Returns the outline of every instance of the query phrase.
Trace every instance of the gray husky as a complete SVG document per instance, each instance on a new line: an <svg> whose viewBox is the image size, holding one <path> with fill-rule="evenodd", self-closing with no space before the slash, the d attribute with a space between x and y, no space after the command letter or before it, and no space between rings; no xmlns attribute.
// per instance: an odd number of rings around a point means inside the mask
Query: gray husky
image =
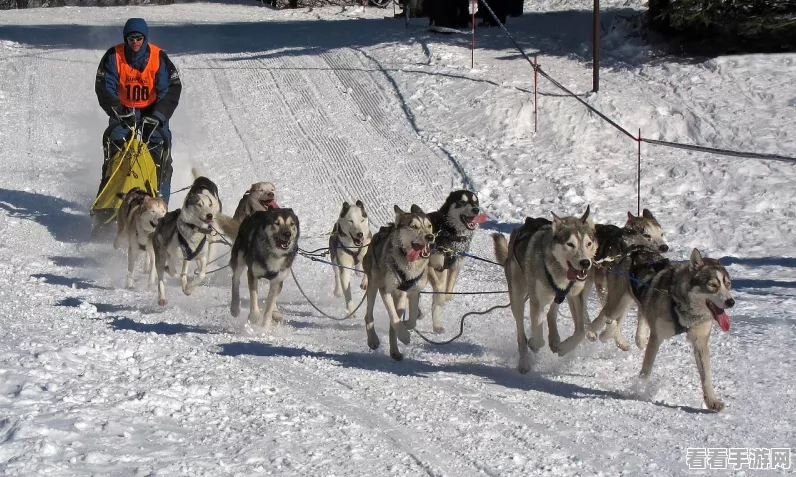
<svg viewBox="0 0 796 477"><path fill-rule="evenodd" d="M688 262L671 262L647 248L638 247L630 255L629 279L632 295L639 307L639 319L649 322L650 332L640 375L644 379L650 376L658 350L662 342L678 334L685 333L692 346L702 386L704 401L710 411L719 412L725 405L715 396L711 381L708 340L714 320L725 333L730 330L730 320L724 309L734 307L735 301L732 297L730 277L725 268L716 260L702 256L698 249L693 249Z"/></svg>
<svg viewBox="0 0 796 477"><path fill-rule="evenodd" d="M550 307L547 317L551 350L563 355L575 348L585 338L585 311L579 295L582 291L597 248L594 226L587 209L583 216L560 218L553 213L553 222L543 218L527 218L525 224L512 231L508 245L503 234L493 234L496 260L503 264L508 284L511 307L516 324L519 359L518 368L521 373L527 373L530 369L528 348L537 353L544 345L543 330L544 308L555 302L559 304L566 299L575 321L575 333L562 343L558 337L556 307ZM527 340L524 323L524 301L529 300L531 328L531 339Z"/></svg>
<svg viewBox="0 0 796 477"><path fill-rule="evenodd" d="M300 235L299 220L291 208L272 208L265 211L257 211L245 218L241 224L231 251L230 266L232 270L232 293L230 309L232 316L237 317L240 312L240 278L244 270L247 270L250 304L248 319L251 323L260 324L268 332L275 317L277 298L282 289L283 282L290 270L297 252ZM269 281L269 291L264 304L264 310L261 318L258 302L258 281L261 277Z"/></svg>
<svg viewBox="0 0 796 477"><path fill-rule="evenodd" d="M183 293L189 295L205 279L208 259L210 255L210 240L207 236L214 233L215 220L221 212L221 206L216 185L209 179L199 175L198 171L194 170L195 179L185 198L182 208L168 213L158 222L152 239L155 256L155 266L152 273L156 273L158 278L158 303L162 306L167 304L164 279L166 270L173 278L179 267ZM190 262L196 260L200 274L189 283L187 278Z"/></svg>
<svg viewBox="0 0 796 477"><path fill-rule="evenodd" d="M363 260L363 269L368 280L367 297L367 307L365 318L368 346L375 351L379 346L379 339L375 331L373 313L377 294L381 295L382 300L387 310L390 323L389 335L390 355L394 360L402 360L403 356L398 349L398 340L405 344L410 342L409 330L414 328L419 314L419 304L420 292L427 282L427 271L428 262L434 242L433 228L428 217L419 206L413 204L409 212L405 212L395 205L395 222L381 228L373 237ZM406 308L408 321L402 323L401 316ZM408 296L408 310L405 305Z"/></svg>
<svg viewBox="0 0 796 477"><path fill-rule="evenodd" d="M452 293L463 263L462 253L469 251L470 244L474 233L480 223L487 218L480 210L478 198L475 193L465 190L459 190L450 193L440 209L428 214L435 236L435 246L434 253L430 256L428 274L430 283L434 292L432 310L433 332L438 333L444 332L441 314L443 305L453 297Z"/></svg>
<svg viewBox="0 0 796 477"><path fill-rule="evenodd" d="M591 340L595 340L600 329L605 325L605 329L599 336L600 340L605 342L613 338L617 346L624 351L629 350L629 344L621 332L621 325L633 302L628 281L630 261L629 253L637 247L644 247L657 252L665 253L670 248L664 242L661 226L649 210L645 208L640 216L635 216L629 212L626 224L621 228L611 225L597 224L597 239L599 244L596 259L599 265L595 266L587 282L587 288L593 283L596 287L598 296L603 305L610 301L612 305L604 309L590 325L586 336ZM638 319L636 337L636 345L642 349L646 346L646 322ZM608 311L617 312L617 316L608 316Z"/></svg>
<svg viewBox="0 0 796 477"><path fill-rule="evenodd" d="M335 279L334 295L338 297L345 296L346 308L349 313L353 312L355 307L352 297L350 285L353 268L360 272L362 268L362 261L368 249L372 236L370 229L369 220L362 201L357 200L353 207L348 202L344 202L338 219L334 226L329 239L330 260L333 264ZM365 291L368 285L367 276L365 276L359 286Z"/></svg>

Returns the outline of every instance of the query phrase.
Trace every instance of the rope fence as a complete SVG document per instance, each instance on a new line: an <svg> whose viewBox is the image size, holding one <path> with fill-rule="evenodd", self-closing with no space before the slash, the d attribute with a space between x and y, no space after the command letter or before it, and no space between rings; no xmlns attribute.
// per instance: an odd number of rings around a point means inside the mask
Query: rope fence
<svg viewBox="0 0 796 477"><path fill-rule="evenodd" d="M781 161L791 163L796 163L796 158L777 154L733 150L718 148L645 138L634 135L564 86L541 68L537 62L533 61L512 35L498 19L486 0L480 0L498 25L529 64L535 71L569 96L574 98L599 117L624 134L635 141L668 147L743 158Z"/></svg>

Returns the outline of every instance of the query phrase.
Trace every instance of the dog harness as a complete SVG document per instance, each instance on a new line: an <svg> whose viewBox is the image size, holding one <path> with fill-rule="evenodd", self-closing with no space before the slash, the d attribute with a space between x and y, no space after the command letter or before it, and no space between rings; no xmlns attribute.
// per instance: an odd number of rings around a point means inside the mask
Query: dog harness
<svg viewBox="0 0 796 477"><path fill-rule="evenodd" d="M574 281L570 281L566 288L562 289L558 288L554 281L552 276L549 272L546 265L544 267L545 275L547 278L549 284L555 292L555 296L554 300L556 304L562 304L572 287L575 282Z"/></svg>
<svg viewBox="0 0 796 477"><path fill-rule="evenodd" d="M400 268L399 269L393 260L391 266L394 272L400 281L398 288L398 290L405 292L412 288L423 277L425 270L415 277L410 279L406 275Z"/></svg>
<svg viewBox="0 0 796 477"><path fill-rule="evenodd" d="M470 243L471 237L464 237L457 234L456 229L448 225L448 221L445 221L436 236L435 242L437 246L435 250L443 252L445 258L442 267L439 271L448 270L456 263L461 253L467 251Z"/></svg>
<svg viewBox="0 0 796 477"><path fill-rule="evenodd" d="M677 313L676 308L677 302L672 298L670 298L670 306L671 316L675 324L675 335L679 335L687 331L689 329L682 325L679 320L679 316Z"/></svg>
<svg viewBox="0 0 796 477"><path fill-rule="evenodd" d="M354 264L357 265L361 262L360 254L364 246L364 245L357 248L358 249L353 250L344 245L337 237L340 233L339 229L336 224L333 233L337 234L333 238L335 247L334 245L335 255L337 250L342 249L346 253L351 256L354 261Z"/></svg>
<svg viewBox="0 0 796 477"><path fill-rule="evenodd" d="M199 255L203 249L207 241L207 235L203 236L202 240L195 250L191 250L190 246L187 241L183 236L178 229L177 233L178 237L178 241L183 254L184 259L187 261L191 261Z"/></svg>
<svg viewBox="0 0 796 477"><path fill-rule="evenodd" d="M668 259L663 259L655 262L638 264L632 264L629 275L631 291L635 298L640 301L643 288L650 288L653 277L671 263ZM677 304L674 298L670 298L670 312L675 328L675 335L682 334L689 329L680 323L676 308ZM642 281L637 278L637 271L641 266L650 268L653 272L652 276L646 281Z"/></svg>

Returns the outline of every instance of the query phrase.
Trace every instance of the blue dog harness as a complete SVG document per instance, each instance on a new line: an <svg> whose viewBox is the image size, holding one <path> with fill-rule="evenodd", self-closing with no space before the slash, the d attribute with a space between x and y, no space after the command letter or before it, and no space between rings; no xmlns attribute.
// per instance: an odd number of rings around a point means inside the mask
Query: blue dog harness
<svg viewBox="0 0 796 477"><path fill-rule="evenodd" d="M186 239L183 236L178 229L177 233L178 237L178 241L183 254L184 259L187 261L191 261L199 255L203 249L207 241L207 235L204 235L202 240L195 250L192 250Z"/></svg>
<svg viewBox="0 0 796 477"><path fill-rule="evenodd" d="M400 282L398 288L398 290L405 292L412 288L424 276L425 270L415 277L410 279L406 275L400 268L399 269L393 260L391 266L393 270Z"/></svg>

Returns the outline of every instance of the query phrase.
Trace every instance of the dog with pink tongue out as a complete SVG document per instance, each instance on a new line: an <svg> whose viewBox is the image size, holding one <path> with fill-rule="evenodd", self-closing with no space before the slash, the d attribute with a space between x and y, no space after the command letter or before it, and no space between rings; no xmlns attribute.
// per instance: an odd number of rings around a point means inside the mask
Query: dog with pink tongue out
<svg viewBox="0 0 796 477"><path fill-rule="evenodd" d="M380 342L375 330L374 319L374 309L376 298L380 295L387 311L390 324L389 332L390 356L397 361L403 360L403 356L398 348L398 340L407 345L410 341L409 330L414 328L419 315L419 306L420 292L428 282L427 268L434 246L435 237L431 221L426 213L418 206L413 204L407 213L395 204L395 221L381 228L373 237L363 260L363 268L368 282L365 321L368 346L374 350L379 347ZM407 315L407 321L400 321L405 310Z"/></svg>
<svg viewBox="0 0 796 477"><path fill-rule="evenodd" d="M648 321L650 332L640 375L642 379L649 379L660 345L666 340L683 333L692 346L702 387L704 401L709 411L718 412L724 408L724 403L716 397L712 384L708 341L714 321L724 333L730 331L731 321L725 310L735 305L730 277L726 269L715 259L704 257L698 249L693 249L687 262L671 262L654 251L644 248L637 248L630 255L631 262L630 271L633 297L639 308L639 319Z"/></svg>
<svg viewBox="0 0 796 477"><path fill-rule="evenodd" d="M434 292L432 300L432 320L434 333L444 333L444 328L442 322L442 311L444 304L452 299L455 286L464 260L464 256L469 250L472 238L479 225L487 220L487 216L481 211L478 197L475 193L465 190L458 190L450 193L440 209L428 214L431 221L435 236L435 249L430 258L428 271L429 281Z"/></svg>

